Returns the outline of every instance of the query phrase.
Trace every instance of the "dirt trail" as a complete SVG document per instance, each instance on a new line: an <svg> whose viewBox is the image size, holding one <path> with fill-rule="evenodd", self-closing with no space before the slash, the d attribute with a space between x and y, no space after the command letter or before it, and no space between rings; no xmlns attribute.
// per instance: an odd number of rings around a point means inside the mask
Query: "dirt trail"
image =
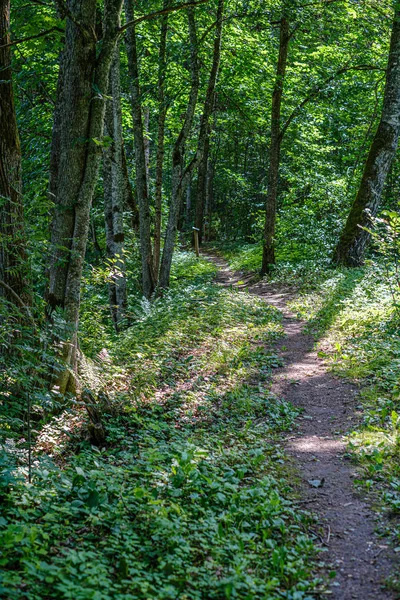
<svg viewBox="0 0 400 600"><path fill-rule="evenodd" d="M327 596L338 600L391 600L396 596L382 587L382 583L395 569L387 542L374 533L377 517L362 497L356 493L352 480L355 475L355 468L345 455L345 444L341 437L357 423L357 387L331 375L313 349L314 343L312 337L303 333L304 323L291 314L286 305L293 294L291 290L261 282L253 285L250 278L230 271L227 262L220 258L212 255L208 257L220 268L215 281L221 284L244 288L275 306L283 313L283 324L286 335L277 345L285 366L276 370L273 377L272 392L287 399L304 411L297 428L287 439L287 449L302 480L301 493L301 506L317 514L319 525L316 532L320 544L326 550L320 557L337 572ZM316 484L323 482L322 487L313 487L309 482Z"/></svg>

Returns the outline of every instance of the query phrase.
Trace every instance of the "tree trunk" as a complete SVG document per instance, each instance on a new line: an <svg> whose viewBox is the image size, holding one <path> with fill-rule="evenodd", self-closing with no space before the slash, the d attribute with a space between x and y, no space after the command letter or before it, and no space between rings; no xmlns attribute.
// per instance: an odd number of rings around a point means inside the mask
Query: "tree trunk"
<svg viewBox="0 0 400 600"><path fill-rule="evenodd" d="M192 188L190 179L186 188L186 192L185 213L185 217L186 229L190 228L189 227L190 221L191 201L191 191L192 193L191 186Z"/></svg>
<svg viewBox="0 0 400 600"><path fill-rule="evenodd" d="M130 83L134 137L135 153L136 187L137 198L139 209L139 222L143 293L146 298L150 298L155 288L151 241L151 224L146 165L142 112L140 100L139 72L137 52L135 27L131 26L126 33L126 45ZM132 0L124 0L126 18L128 22L133 20L134 13Z"/></svg>
<svg viewBox="0 0 400 600"><path fill-rule="evenodd" d="M148 106L143 108L143 128L144 138L143 136L144 145L145 163L146 171L147 193L150 199L150 110Z"/></svg>
<svg viewBox="0 0 400 600"><path fill-rule="evenodd" d="M183 146L178 147L179 137L173 155L172 199L166 235L160 275L160 288L167 288L169 284L169 279L179 211L182 204L182 196L192 172L202 161L209 131L209 120L214 104L215 90L220 61L223 19L224 0L218 0L216 29L213 52L213 60L208 83L201 122L196 155L186 169L183 168ZM196 54L193 62L193 44L191 40L192 52L192 90L195 94L194 104L192 101L192 93L188 108L189 113L193 108L193 114L196 105L199 86L199 82L197 54L197 36L195 36ZM189 126L184 143L190 130ZM193 9L188 9L189 16ZM194 119L192 114L190 122Z"/></svg>
<svg viewBox="0 0 400 600"><path fill-rule="evenodd" d="M121 150L122 156L122 169L123 185L124 205L125 209L127 208L131 214L131 222L132 228L135 232L139 231L139 213L137 204L135 196L133 192L132 187L129 176L124 143L122 139L122 146Z"/></svg>
<svg viewBox="0 0 400 600"><path fill-rule="evenodd" d="M211 226L212 217L213 195L213 185L214 167L212 162L209 157L207 165L206 190L205 213L207 216L207 228L204 224L204 241L208 242L210 240Z"/></svg>
<svg viewBox="0 0 400 600"><path fill-rule="evenodd" d="M223 22L224 0L219 0L217 10L216 28L214 40L213 55L213 60L209 78L201 123L196 156L196 160L198 167L198 177L196 201L195 226L199 231L199 242L202 243L203 231L204 212L206 193L207 167L211 129L210 124L210 117L213 110L215 99L215 92L220 62Z"/></svg>
<svg viewBox="0 0 400 600"><path fill-rule="evenodd" d="M371 146L364 170L359 189L334 253L333 259L335 263L350 266L358 266L362 265L367 247L370 240L370 233L360 228L370 226L369 215L375 216L378 211L385 181L397 149L400 129L400 7L396 6L392 30L381 119Z"/></svg>
<svg viewBox="0 0 400 600"><path fill-rule="evenodd" d="M154 263L154 271L156 279L158 278L160 259L161 235L162 207L162 193L163 171L164 149L165 124L167 109L165 98L165 80L167 63L166 62L166 47L168 27L168 16L167 14L162 17L160 35L160 41L158 73L158 102L159 106L158 119L157 144L156 166L155 187L155 214L154 237L154 251L153 255ZM163 4L163 8L167 8L170 4L170 0L164 0Z"/></svg>
<svg viewBox="0 0 400 600"><path fill-rule="evenodd" d="M0 288L0 295L4 295L6 300L15 304L16 300L14 295L7 291L8 286L21 300L25 304L31 304L31 293L28 281L29 270L26 249L22 195L21 164L21 151L16 118L12 80L11 57L11 47L3 47L10 42L9 30L10 22L10 0L0 0L0 47L0 71L0 135L0 278L6 286Z"/></svg>
<svg viewBox="0 0 400 600"><path fill-rule="evenodd" d="M52 151L49 189L55 204L52 226L49 283L47 297L49 314L58 307L63 309L66 325L62 350L62 357L68 368L60 372L55 383L61 392L74 391L76 381L72 373L76 370L77 336L79 313L81 277L90 221L90 209L99 169L110 64L114 53L118 36L119 16L123 0L104 0L103 37L100 52L96 59L96 0L70 0L67 4L70 16L66 18L65 46L60 67L57 103L52 143Z"/></svg>
<svg viewBox="0 0 400 600"><path fill-rule="evenodd" d="M198 166L198 172L196 196L196 205L194 225L198 230L199 244L201 244L203 240L204 218L204 214L207 190L207 182L208 160L210 140L210 133L209 130L206 134L203 157Z"/></svg>
<svg viewBox="0 0 400 600"><path fill-rule="evenodd" d="M289 31L289 23L286 17L282 17L280 23L280 41L275 84L272 97L271 124L271 139L269 151L269 164L267 182L267 188L264 231L262 265L261 272L262 276L268 272L270 265L275 264L275 252L274 243L276 216L280 156L281 141L282 139L281 130L281 106L283 89L287 60L289 42L290 38Z"/></svg>
<svg viewBox="0 0 400 600"><path fill-rule="evenodd" d="M159 284L160 288L169 288L169 283L172 258L176 235L179 213L182 201L183 168L185 144L189 135L192 124L197 101L200 82L199 80L198 57L198 46L196 26L194 14L194 7L187 8L189 29L191 60L190 59L191 82L191 88L187 107L183 125L173 149L172 160L172 190L170 207L160 271Z"/></svg>
<svg viewBox="0 0 400 600"><path fill-rule="evenodd" d="M111 262L111 280L109 284L109 297L111 314L114 326L117 332L121 329L121 324L125 316L127 304L127 288L124 249L124 229L123 220L124 198L123 148L122 133L122 115L120 98L121 94L120 85L120 63L119 44L117 46L110 73L109 94L113 99L107 103L105 121L107 134L113 139L111 145L104 149L103 171L105 220L107 255Z"/></svg>

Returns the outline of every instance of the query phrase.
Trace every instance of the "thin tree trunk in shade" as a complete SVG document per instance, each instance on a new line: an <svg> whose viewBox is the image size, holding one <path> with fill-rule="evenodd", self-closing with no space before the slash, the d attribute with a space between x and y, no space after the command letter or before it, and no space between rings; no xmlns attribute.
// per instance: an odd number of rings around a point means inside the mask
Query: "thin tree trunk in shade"
<svg viewBox="0 0 400 600"><path fill-rule="evenodd" d="M348 266L360 266L363 262L370 239L370 234L362 228L370 226L369 215L375 216L378 211L384 185L391 165L397 151L400 128L400 7L396 6L392 30L381 119L374 138L370 148L359 188L345 225L334 253L334 262Z"/></svg>
<svg viewBox="0 0 400 600"><path fill-rule="evenodd" d="M190 179L191 173L202 162L209 126L209 119L213 109L215 90L220 61L224 4L224 0L218 0L216 30L214 41L213 59L207 87L196 153L194 158L184 170L183 165L183 147L176 153L174 148L173 160L172 197L160 274L159 284L161 288L169 287L169 279L179 214L182 203L182 196ZM195 41L196 51L193 62L193 52L192 56L192 93L195 89L196 98L193 107L193 112L197 101L199 82L197 52L197 35ZM189 16L193 9L188 9ZM189 100L188 110L191 105ZM192 50L194 44L191 42ZM195 82L197 77L197 85Z"/></svg>
<svg viewBox="0 0 400 600"><path fill-rule="evenodd" d="M10 41L9 31L10 21L10 0L0 0L0 47L0 102L0 278L4 285L0 287L0 294L8 301L15 304L17 295L23 304L29 305L31 301L26 243L22 194L21 163L21 152L15 110L14 96L12 82L11 55L11 46L6 46Z"/></svg>
<svg viewBox="0 0 400 600"><path fill-rule="evenodd" d="M77 333L79 314L81 278L90 222L90 210L102 153L100 142L103 137L105 106L107 96L109 72L118 37L119 18L123 0L104 0L103 35L101 49L96 59L96 0L69 0L68 5L69 15L66 19L65 44L60 67L57 101L52 142L50 178L49 189L55 204L52 224L49 278L47 297L49 315L57 308L63 308L66 325L62 350L62 359L67 367L59 372L55 382L61 392L74 391L76 384Z"/></svg>
<svg viewBox="0 0 400 600"><path fill-rule="evenodd" d="M136 42L136 34L135 27L131 26L126 33L126 47L130 80L131 98L134 137L136 181L136 189L139 212L139 220L140 242L142 273L142 287L144 296L150 298L155 288L151 240L151 222L145 154L144 133L143 129L142 110L140 100L139 71ZM128 22L134 19L133 0L124 0L126 18Z"/></svg>
<svg viewBox="0 0 400 600"><path fill-rule="evenodd" d="M150 197L150 128L150 111L149 107L143 107L143 127L144 139L143 137L144 144L145 166L146 170L147 192L149 199Z"/></svg>
<svg viewBox="0 0 400 600"><path fill-rule="evenodd" d="M198 172L196 196L195 226L198 230L199 242L201 245L204 235L204 214L207 189L207 178L208 160L210 140L210 133L209 130L206 134L203 157L198 166Z"/></svg>
<svg viewBox="0 0 400 600"><path fill-rule="evenodd" d="M268 272L270 265L275 264L275 244L274 240L275 234L277 200L280 157L281 142L282 138L281 131L281 107L284 82L287 62L288 48L290 39L289 28L289 23L286 17L282 17L280 23L280 36L278 60L277 64L275 84L272 97L271 124L271 139L269 151L269 161L267 181L267 187L263 244L263 252L261 274L265 274Z"/></svg>
<svg viewBox="0 0 400 600"><path fill-rule="evenodd" d="M109 284L109 298L111 315L116 332L120 330L126 313L127 301L127 293L126 270L124 252L124 225L123 221L124 199L124 185L122 127L120 76L120 54L118 45L116 49L110 72L109 95L112 99L107 102L105 122L107 135L112 138L112 143L104 151L103 166L104 200L105 220L107 255L111 262L111 280Z"/></svg>
<svg viewBox="0 0 400 600"><path fill-rule="evenodd" d="M183 125L174 146L172 156L172 190L170 207L160 271L159 284L160 288L168 288L169 283L172 258L176 235L179 213L182 201L182 183L184 152L185 144L189 135L192 124L197 101L199 88L198 47L197 33L193 6L187 9L189 30L191 61L190 59L191 82L190 94Z"/></svg>
<svg viewBox="0 0 400 600"><path fill-rule="evenodd" d="M186 188L186 193L185 212L185 216L186 228L190 227L189 226L190 221L191 201L191 191L192 185L191 187L191 182L190 179Z"/></svg>
<svg viewBox="0 0 400 600"><path fill-rule="evenodd" d="M165 121L166 120L167 108L165 100L165 80L167 63L166 62L166 49L168 26L168 16L167 14L162 17L161 22L159 55L158 74L158 117L157 140L156 168L155 181L155 213L154 236L154 250L153 254L154 266L154 273L157 280L158 278L160 259L161 237L162 205L162 193L164 152ZM171 0L164 0L163 4L163 8L167 8L170 4Z"/></svg>
<svg viewBox="0 0 400 600"><path fill-rule="evenodd" d="M133 231L139 231L139 214L137 202L132 187L129 176L126 156L125 147L122 139L122 146L121 150L122 156L122 169L123 185L124 203L124 207L130 211L131 215L131 223Z"/></svg>
<svg viewBox="0 0 400 600"><path fill-rule="evenodd" d="M211 160L209 157L207 164L206 189L205 213L206 217L206 222L204 225L204 241L209 241L210 237L211 223L211 219L213 199L213 165Z"/></svg>
<svg viewBox="0 0 400 600"><path fill-rule="evenodd" d="M199 231L199 241L201 244L203 233L204 210L206 191L207 163L208 159L211 129L210 122L210 118L214 107L215 99L215 93L221 55L221 48L223 24L224 0L219 0L217 10L217 16L213 50L213 56L202 116L201 121L196 156L192 164L192 168L198 167L198 181L196 199L195 222L195 226Z"/></svg>

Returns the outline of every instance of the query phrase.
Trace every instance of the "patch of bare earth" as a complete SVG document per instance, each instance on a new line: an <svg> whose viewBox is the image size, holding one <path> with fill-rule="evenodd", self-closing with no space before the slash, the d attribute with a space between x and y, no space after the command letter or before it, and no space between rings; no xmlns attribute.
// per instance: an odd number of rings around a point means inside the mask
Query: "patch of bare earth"
<svg viewBox="0 0 400 600"><path fill-rule="evenodd" d="M320 557L336 574L327 591L329 597L339 600L392 600L396 596L389 590L384 588L384 581L396 570L395 559L389 549L387 541L376 534L379 516L370 508L367 501L355 490L353 479L356 474L354 465L346 458L346 447L343 436L355 426L360 417L357 413L358 391L355 386L330 374L314 349L314 339L303 331L305 323L297 319L287 308L287 303L293 296L293 290L283 287L272 286L263 281L252 285L251 278L230 271L227 263L218 256L207 256L220 268L215 280L224 286L247 287L249 292L263 298L283 313L283 324L286 336L276 344L284 360L284 366L276 370L272 382L272 393L284 397L297 407L304 410L295 431L286 438L286 447L301 478L300 504L317 515L318 526L315 532L318 542L324 550Z"/></svg>

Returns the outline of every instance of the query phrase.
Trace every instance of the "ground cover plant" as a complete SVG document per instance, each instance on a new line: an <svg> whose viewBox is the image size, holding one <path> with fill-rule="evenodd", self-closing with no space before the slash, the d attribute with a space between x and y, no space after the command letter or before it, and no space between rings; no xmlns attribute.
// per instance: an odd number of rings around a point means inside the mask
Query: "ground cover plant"
<svg viewBox="0 0 400 600"><path fill-rule="evenodd" d="M247 293L222 288L208 281L208 262L200 262L205 274L193 281L193 259L183 254L175 266L189 276L141 315L110 354L124 365L123 379L113 401L119 406L119 415L107 415L107 446L98 449L83 438L84 423L74 430L66 415L60 432L54 422L52 439L46 429L46 453L35 453L31 484L26 482L22 465L2 492L0 593L6 598L72 598L77 599L138 598L285 598L295 600L310 598L318 583L310 571L317 552L307 532L310 517L294 504L279 433L291 429L297 411L283 399L274 397L269 392L269 375L279 362L272 344L282 333L279 312ZM60 442L70 426L69 441Z"/></svg>
<svg viewBox="0 0 400 600"><path fill-rule="evenodd" d="M393 0L0 0L0 536L1 598L46 598L307 599L326 595L394 600L381 581L397 570L393 556L399 554L399 452L400 158L400 3ZM380 547L372 527L372 503L384 509L396 553ZM360 423L348 440L352 465L341 460L345 448L337 433L360 417ZM339 481L345 498L340 519L328 508L340 500L332 481ZM370 493L363 504L355 489L351 470L356 463L360 470L356 485ZM317 557L315 546L332 554L332 569ZM351 381L361 384L359 404L355 404ZM316 580L316 566L321 564L325 585ZM343 378L337 387L328 367ZM315 507L312 518L301 509ZM345 521L358 524L344 531Z"/></svg>

